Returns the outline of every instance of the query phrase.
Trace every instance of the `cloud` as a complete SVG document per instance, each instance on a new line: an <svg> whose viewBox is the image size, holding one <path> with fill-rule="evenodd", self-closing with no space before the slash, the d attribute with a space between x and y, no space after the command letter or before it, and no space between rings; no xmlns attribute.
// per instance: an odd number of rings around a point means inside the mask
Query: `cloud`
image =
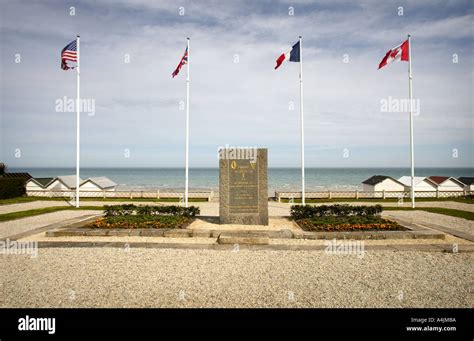
<svg viewBox="0 0 474 341"><path fill-rule="evenodd" d="M415 119L416 147L442 146L437 150L432 147L426 160L429 165L448 166L439 154L442 149L448 154L455 145L467 146L462 160L456 160L456 165L472 166L472 151L472 6L467 2L401 2L405 16L397 16L398 4L371 2L352 3L323 1L315 2L299 1L290 3L199 1L78 1L75 18L69 15L69 5L58 1L20 3L11 1L2 3L1 50L2 81L1 86L1 158L13 166L72 165L75 159L75 114L54 112L55 99L75 96L75 73L59 70L59 50L81 32L81 88L83 97L96 99L96 116L82 115L82 150L85 166L155 166L160 165L181 166L183 161L185 111L180 110L185 99L185 67L175 80L170 75L184 52L187 36L191 37L191 59L190 133L192 166L216 166L215 155L218 146L232 144L268 147L275 160L274 166L299 166L299 64L286 63L276 71L272 69L279 54L289 49L299 35L303 35L306 145L309 152L325 145L327 152L317 159L308 155L309 165L339 166L396 166L406 158L403 148L409 143L407 113L380 113L380 101L389 97L407 98L407 63L395 63L382 70L375 69L385 52L405 39L407 31L413 33L414 96L421 102L421 115ZM347 146L361 150L353 158L341 160L338 151ZM394 150L392 160L374 157L371 149ZM14 158L13 151L20 147L28 157ZM124 160L122 151L127 148L133 151L131 160ZM23 56L20 65L13 62L16 52ZM288 16L289 5L294 6L295 16ZM185 16L179 16L179 6L185 7ZM453 63L454 54L458 55L459 63Z"/></svg>

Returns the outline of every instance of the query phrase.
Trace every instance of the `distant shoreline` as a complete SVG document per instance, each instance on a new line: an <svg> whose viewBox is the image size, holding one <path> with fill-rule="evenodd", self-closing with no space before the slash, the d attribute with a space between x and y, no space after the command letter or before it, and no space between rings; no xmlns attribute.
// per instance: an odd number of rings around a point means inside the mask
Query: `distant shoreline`
<svg viewBox="0 0 474 341"><path fill-rule="evenodd" d="M168 167L149 166L145 167L103 167L95 166L93 167L81 167L81 170L98 169L110 169L114 170L127 169L171 169L184 169L184 166L180 167L176 167L172 166ZM307 166L305 169L370 169L392 169L396 170L409 169L409 166L403 167L387 167L377 166L371 167L369 166L365 167L359 166L361 167L311 167ZM29 169L74 169L75 171L75 166L71 166L46 167L36 167L23 166L19 167L9 167L10 170ZM426 166L422 167L416 167L415 170L434 169L470 169L474 171L474 167L461 166L459 167L447 167ZM269 166L268 169L283 169L298 170L302 168L298 167ZM188 169L213 169L217 170L220 168L216 167L191 167Z"/></svg>
<svg viewBox="0 0 474 341"><path fill-rule="evenodd" d="M91 167L85 167L80 169L80 177L84 179L105 176L117 184L117 190L154 191L184 191L185 183L184 167L178 168L164 167L160 168L145 167L118 168L110 167L105 168ZM410 174L409 168L394 167L390 168L340 168L332 167L320 168L306 167L306 191L349 191L362 190L362 182L374 175L386 175L397 179ZM270 194L276 191L301 191L301 173L300 168L280 167L268 167L268 190ZM196 167L189 170L189 185L191 190L198 189L219 191L219 168L206 168ZM47 167L27 168L9 167L9 172L27 172L36 178L75 175L75 168ZM415 169L415 176L432 176L436 175L457 177L464 176L474 176L474 168L443 168L421 167Z"/></svg>

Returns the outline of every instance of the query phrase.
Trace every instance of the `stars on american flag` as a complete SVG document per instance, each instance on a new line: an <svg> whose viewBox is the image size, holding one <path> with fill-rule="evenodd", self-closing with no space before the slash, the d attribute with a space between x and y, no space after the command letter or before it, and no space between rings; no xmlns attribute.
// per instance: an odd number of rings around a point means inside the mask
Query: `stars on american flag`
<svg viewBox="0 0 474 341"><path fill-rule="evenodd" d="M62 51L61 52L61 69L65 70L74 69L74 67L70 67L67 63L66 61L78 62L77 61L77 42L78 41L74 40L64 47Z"/></svg>

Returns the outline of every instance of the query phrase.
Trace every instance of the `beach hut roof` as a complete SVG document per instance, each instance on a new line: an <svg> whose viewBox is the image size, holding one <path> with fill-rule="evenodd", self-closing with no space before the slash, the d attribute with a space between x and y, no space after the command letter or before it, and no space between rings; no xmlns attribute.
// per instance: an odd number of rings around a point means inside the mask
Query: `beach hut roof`
<svg viewBox="0 0 474 341"><path fill-rule="evenodd" d="M427 178L434 182L438 185L439 185L450 179L459 184L462 186L464 186L464 183L455 178L451 177L443 176L431 176Z"/></svg>
<svg viewBox="0 0 474 341"><path fill-rule="evenodd" d="M397 180L406 186L411 186L411 176L402 176ZM426 177L414 177L414 182L415 186L422 182L422 181L427 180L427 181L432 183L432 184L436 185L438 184Z"/></svg>
<svg viewBox="0 0 474 341"><path fill-rule="evenodd" d="M371 185L375 185L387 179L393 180L393 181L402 185L404 185L397 180L389 176L379 175L375 175L371 177L362 182L364 184Z"/></svg>
<svg viewBox="0 0 474 341"><path fill-rule="evenodd" d="M60 176L56 177L53 181L57 179L58 180L63 183L63 184L69 188L76 188L76 175L66 175L64 176ZM80 184L83 181L80 177L79 180Z"/></svg>
<svg viewBox="0 0 474 341"><path fill-rule="evenodd" d="M32 178L27 182L31 181L35 182L37 184L41 187L46 188L48 184L52 182L55 179L51 177L49 178Z"/></svg>
<svg viewBox="0 0 474 341"><path fill-rule="evenodd" d="M458 180L466 185L470 185L474 184L474 177L459 177Z"/></svg>
<svg viewBox="0 0 474 341"><path fill-rule="evenodd" d="M89 181L95 184L99 187L101 188L105 188L114 187L118 185L107 177L92 177L90 178L89 178L82 183L81 186Z"/></svg>

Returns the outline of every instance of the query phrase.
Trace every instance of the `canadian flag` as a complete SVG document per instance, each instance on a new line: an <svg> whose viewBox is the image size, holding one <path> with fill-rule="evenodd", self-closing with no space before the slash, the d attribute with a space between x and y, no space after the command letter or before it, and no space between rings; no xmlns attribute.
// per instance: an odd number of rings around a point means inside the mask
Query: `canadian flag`
<svg viewBox="0 0 474 341"><path fill-rule="evenodd" d="M409 42L407 39L406 41L402 43L402 44L391 49L387 52L385 56L380 63L378 69L379 69L390 63L394 61L409 61Z"/></svg>

